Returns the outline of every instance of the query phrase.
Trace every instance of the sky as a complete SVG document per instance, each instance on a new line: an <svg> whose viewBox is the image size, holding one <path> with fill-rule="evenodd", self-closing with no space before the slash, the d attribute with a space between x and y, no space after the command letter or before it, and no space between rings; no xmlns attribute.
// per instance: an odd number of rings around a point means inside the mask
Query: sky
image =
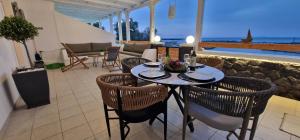
<svg viewBox="0 0 300 140"><path fill-rule="evenodd" d="M253 37L300 37L300 0L205 0L202 37L245 37L249 28L251 30ZM161 0L156 4L155 15L155 25L159 35L163 38L184 38L189 35L194 35L195 33L196 18L197 12L197 0ZM130 17L139 22L139 28L142 32L147 27L149 27L149 7L144 7L139 9L135 10L130 13ZM170 3L176 3L176 14L173 20L168 19L168 8ZM109 24L104 22L103 25L106 26ZM114 21L117 21L116 16Z"/></svg>

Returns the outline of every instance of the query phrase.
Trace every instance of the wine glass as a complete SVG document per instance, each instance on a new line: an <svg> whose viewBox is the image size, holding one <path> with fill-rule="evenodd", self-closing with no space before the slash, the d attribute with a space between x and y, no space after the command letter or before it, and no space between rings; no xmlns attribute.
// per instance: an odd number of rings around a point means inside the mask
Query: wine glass
<svg viewBox="0 0 300 140"><path fill-rule="evenodd" d="M162 59L162 54L158 54L158 62L162 63L163 59L162 61L163 57Z"/></svg>
<svg viewBox="0 0 300 140"><path fill-rule="evenodd" d="M190 59L190 55L188 54L184 54L184 63L186 67L187 71L189 71Z"/></svg>
<svg viewBox="0 0 300 140"><path fill-rule="evenodd" d="M163 66L164 56L163 54L158 54L158 62L160 62L160 66L159 64L160 68L161 72L163 70Z"/></svg>

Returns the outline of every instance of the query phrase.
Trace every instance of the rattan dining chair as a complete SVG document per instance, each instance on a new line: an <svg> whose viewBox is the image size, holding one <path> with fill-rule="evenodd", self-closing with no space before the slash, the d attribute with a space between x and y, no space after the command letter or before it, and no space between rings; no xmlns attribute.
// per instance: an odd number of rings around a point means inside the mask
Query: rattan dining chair
<svg viewBox="0 0 300 140"><path fill-rule="evenodd" d="M131 73L131 69L136 66L142 64L149 62L152 62L149 60L144 58L134 57L129 57L131 58L126 58L121 60L122 70L123 73ZM142 86L151 84L150 82L144 81L134 77L133 75L133 77L136 81L136 85L138 86Z"/></svg>
<svg viewBox="0 0 300 140"><path fill-rule="evenodd" d="M168 96L166 87L161 85L157 86L134 87L135 81L129 73L124 74L108 74L99 76L96 80L99 87L101 91L104 107L107 128L109 136L111 136L110 128L110 124L109 120L114 119L119 119L121 139L124 140L128 134L130 130L128 123L136 123L143 122L150 119L154 118L161 113L165 114L163 120L156 118L164 123L164 139L166 139L167 133L167 104L166 97ZM118 118L109 117L108 111L115 111L118 116ZM129 130L125 133L125 127Z"/></svg>
<svg viewBox="0 0 300 140"><path fill-rule="evenodd" d="M223 131L228 131L227 140L233 134L240 140L244 140L246 133L248 129L249 120L254 120L250 130L250 139L252 140L254 138L255 132L260 114L264 111L269 99L273 94L276 89L275 85L269 82L262 80L252 78L232 77L225 77L219 84L218 90L211 89L198 87L191 87L187 98L184 99L188 102L187 106L185 110L183 130L183 140L185 136L186 123L187 125L186 118L187 114L188 114L210 126ZM240 134L239 135L234 131L241 128Z"/></svg>
<svg viewBox="0 0 300 140"><path fill-rule="evenodd" d="M109 47L104 53L104 59L103 57L102 67L104 67L108 68L108 69L111 73L112 69L110 68L119 67L117 68L121 69L120 64L119 53L119 49L121 48L117 47Z"/></svg>

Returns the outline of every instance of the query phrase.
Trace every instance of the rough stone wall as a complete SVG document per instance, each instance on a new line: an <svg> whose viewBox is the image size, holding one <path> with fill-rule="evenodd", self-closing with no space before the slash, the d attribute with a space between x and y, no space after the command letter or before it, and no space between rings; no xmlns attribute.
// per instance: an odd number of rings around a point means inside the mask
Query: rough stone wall
<svg viewBox="0 0 300 140"><path fill-rule="evenodd" d="M223 70L226 76L231 76L252 77L260 79L264 79L272 82L276 84L278 89L276 93L274 94L281 96L290 98L300 100L300 64L283 63L279 62L274 62L263 60L244 59L231 57L222 57L218 56L217 58L223 60L224 62ZM212 56L201 56L202 59L204 59Z"/></svg>

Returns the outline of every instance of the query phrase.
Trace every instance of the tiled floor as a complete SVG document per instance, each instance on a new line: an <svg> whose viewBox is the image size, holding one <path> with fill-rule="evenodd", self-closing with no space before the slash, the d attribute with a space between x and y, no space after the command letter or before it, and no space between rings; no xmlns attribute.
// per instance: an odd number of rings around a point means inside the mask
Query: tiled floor
<svg viewBox="0 0 300 140"><path fill-rule="evenodd" d="M99 67L96 68L92 67L88 70L79 67L63 73L59 70L52 70L48 71L50 84L51 104L33 109L25 109L22 102L18 102L17 109L13 111L6 125L0 132L0 139L7 140L92 140L96 139L101 140L109 139L106 128L102 104L101 93L95 81L96 76L109 72ZM266 110L261 116L255 139L262 140L295 140L300 139L283 132L278 129L284 112L300 116L300 102L276 96L273 96L269 102ZM142 140L163 139L163 125L156 120L153 125L149 127L148 122L130 125L131 129L130 133L127 139L136 140ZM173 98L168 101L169 108L168 113L168 139L181 139L182 116ZM196 120L194 133L187 132L187 139L197 139L204 140L208 139L215 140L219 140L226 139L226 132L218 131ZM114 121L111 125L112 135L111 139L119 139L119 129L118 122Z"/></svg>

